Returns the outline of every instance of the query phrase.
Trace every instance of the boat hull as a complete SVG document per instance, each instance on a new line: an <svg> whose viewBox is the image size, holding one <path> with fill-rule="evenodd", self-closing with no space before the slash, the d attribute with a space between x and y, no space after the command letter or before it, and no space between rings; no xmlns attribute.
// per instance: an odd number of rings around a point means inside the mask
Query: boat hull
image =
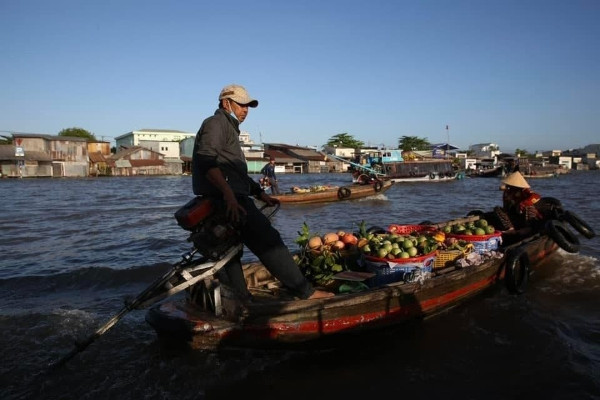
<svg viewBox="0 0 600 400"><path fill-rule="evenodd" d="M469 177L474 178L495 178L502 177L504 174L504 167L502 166L496 166L498 167L487 169L481 169L474 171L469 174Z"/></svg>
<svg viewBox="0 0 600 400"><path fill-rule="evenodd" d="M339 294L332 298L312 300L280 300L257 296L254 302L242 305L222 286L222 313L218 316L186 300L163 303L149 310L146 318L161 337L184 339L193 349L212 349L231 346L254 347L306 343L346 334L352 334L394 325L417 319L421 319L452 308L503 281L506 261L511 253L507 251L500 258L492 258L480 264L458 269L451 267L436 272L434 276L421 282L398 282L351 294ZM541 265L540 261L559 248L549 237L543 236L518 245L513 245L510 249L525 251L533 269ZM259 263L248 268L264 274Z"/></svg>
<svg viewBox="0 0 600 400"><path fill-rule="evenodd" d="M556 173L541 173L539 174L523 174L523 177L526 179L547 178L554 178L558 177L558 174Z"/></svg>

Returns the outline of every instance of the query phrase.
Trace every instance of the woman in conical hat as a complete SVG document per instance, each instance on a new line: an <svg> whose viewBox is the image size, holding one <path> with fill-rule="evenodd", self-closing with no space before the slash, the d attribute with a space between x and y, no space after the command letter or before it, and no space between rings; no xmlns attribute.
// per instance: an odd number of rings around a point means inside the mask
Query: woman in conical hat
<svg viewBox="0 0 600 400"><path fill-rule="evenodd" d="M503 186L503 208L508 214L511 220L517 229L534 224L538 221L544 218L534 205L540 200L541 196L530 189L530 186L522 175L518 171L510 174L502 180Z"/></svg>
<svg viewBox="0 0 600 400"><path fill-rule="evenodd" d="M525 179L520 173L521 172L516 171L507 175L502 181L503 184L518 188L522 188L526 189L530 188L530 186Z"/></svg>

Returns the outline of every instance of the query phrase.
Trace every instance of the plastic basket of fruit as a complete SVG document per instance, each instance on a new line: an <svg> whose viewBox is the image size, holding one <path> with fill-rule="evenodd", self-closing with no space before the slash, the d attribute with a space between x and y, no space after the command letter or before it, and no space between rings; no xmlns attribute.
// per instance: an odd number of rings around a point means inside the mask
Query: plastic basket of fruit
<svg viewBox="0 0 600 400"><path fill-rule="evenodd" d="M388 232L403 235L408 235L414 233L428 232L435 231L436 228L426 225L404 225L392 224L387 227Z"/></svg>
<svg viewBox="0 0 600 400"><path fill-rule="evenodd" d="M363 254L363 262L366 270L376 274L368 283L371 286L379 286L385 284L401 281L411 281L414 277L416 271L419 270L426 272L432 272L437 250L421 256L406 258L382 258Z"/></svg>
<svg viewBox="0 0 600 400"><path fill-rule="evenodd" d="M496 250L502 242L502 234L498 231L484 219L479 219L479 220L463 225L458 224L451 227L445 227L447 237L455 238L461 240L472 243L476 252L480 253L492 250Z"/></svg>
<svg viewBox="0 0 600 400"><path fill-rule="evenodd" d="M497 231L491 234L480 235L470 234L472 235L464 234L455 234L453 233L447 234L447 237L453 237L459 240L463 240L472 243L475 251L479 253L492 250L496 250L502 242L502 236L501 232Z"/></svg>

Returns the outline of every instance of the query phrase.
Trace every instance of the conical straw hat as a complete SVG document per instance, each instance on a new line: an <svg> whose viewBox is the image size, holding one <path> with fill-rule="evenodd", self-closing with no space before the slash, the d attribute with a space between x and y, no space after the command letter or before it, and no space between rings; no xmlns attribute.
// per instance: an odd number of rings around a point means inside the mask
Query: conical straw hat
<svg viewBox="0 0 600 400"><path fill-rule="evenodd" d="M518 171L513 173L512 173L502 180L503 184L515 187L522 188L530 188L530 186L522 175Z"/></svg>

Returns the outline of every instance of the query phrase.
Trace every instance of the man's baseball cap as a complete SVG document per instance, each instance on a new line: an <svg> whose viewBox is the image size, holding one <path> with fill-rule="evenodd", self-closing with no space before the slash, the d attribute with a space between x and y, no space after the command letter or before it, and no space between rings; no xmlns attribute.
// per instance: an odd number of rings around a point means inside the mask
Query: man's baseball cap
<svg viewBox="0 0 600 400"><path fill-rule="evenodd" d="M226 99L230 99L241 105L246 105L250 107L254 108L258 106L258 100L252 98L244 87L240 85L233 84L224 87L221 91L219 96L219 100Z"/></svg>

